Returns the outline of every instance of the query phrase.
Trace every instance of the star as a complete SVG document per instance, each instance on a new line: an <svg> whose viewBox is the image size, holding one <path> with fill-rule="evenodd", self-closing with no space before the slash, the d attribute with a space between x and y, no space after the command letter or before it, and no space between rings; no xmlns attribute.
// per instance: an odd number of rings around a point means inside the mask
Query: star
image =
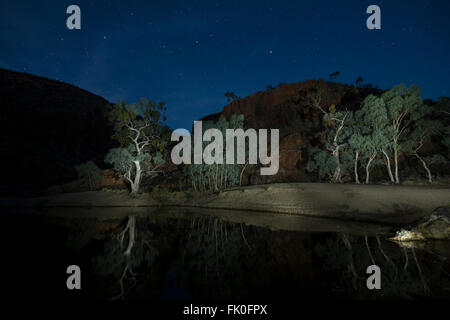
<svg viewBox="0 0 450 320"><path fill-rule="evenodd" d="M104 37L103 35L103 39L107 39L107 38L106 34Z"/></svg>
<svg viewBox="0 0 450 320"><path fill-rule="evenodd" d="M268 54L272 54L274 52L272 50L268 50Z"/></svg>

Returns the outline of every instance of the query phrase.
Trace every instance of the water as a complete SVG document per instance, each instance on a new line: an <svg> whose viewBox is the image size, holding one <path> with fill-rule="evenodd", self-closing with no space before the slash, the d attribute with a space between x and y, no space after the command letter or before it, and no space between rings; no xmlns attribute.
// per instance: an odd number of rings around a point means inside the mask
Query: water
<svg viewBox="0 0 450 320"><path fill-rule="evenodd" d="M194 209L161 211L150 213L120 208L120 214L105 215L97 209L54 209L42 215L3 215L4 229L1 238L4 256L2 264L3 286L10 296L49 298L114 299L186 300L195 299L209 300L264 299L332 298L357 299L403 299L450 298L450 247L448 242L435 241L423 243L400 244L385 240L390 227L307 218L300 218L294 226L289 219L290 230L280 230L273 225L263 227L254 222L249 225L239 221L239 214L232 212L214 215L198 213ZM66 267L73 264L79 265L82 271L82 291L70 291L66 289ZM381 268L381 290L368 290L366 268L374 263ZM128 257L124 255L130 240L128 232L124 233L121 247L120 237L127 224L127 215L135 216L135 239ZM269 220L259 219L263 226ZM258 213L247 213L253 217L258 217Z"/></svg>

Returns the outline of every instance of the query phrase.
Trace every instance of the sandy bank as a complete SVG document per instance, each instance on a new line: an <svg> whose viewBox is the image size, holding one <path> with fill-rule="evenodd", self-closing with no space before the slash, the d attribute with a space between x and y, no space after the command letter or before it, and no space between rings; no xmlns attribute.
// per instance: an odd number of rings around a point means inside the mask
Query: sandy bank
<svg viewBox="0 0 450 320"><path fill-rule="evenodd" d="M217 194L162 193L158 194L142 194L137 198L133 199L123 192L102 191L60 194L51 196L32 198L0 198L0 208L57 208L159 207L193 207L209 209L222 209L286 214L360 221L364 221L394 225L402 225L410 223L442 206L450 206L450 188L439 186L398 186L331 184L312 183L288 183L284 184L258 185L232 189Z"/></svg>

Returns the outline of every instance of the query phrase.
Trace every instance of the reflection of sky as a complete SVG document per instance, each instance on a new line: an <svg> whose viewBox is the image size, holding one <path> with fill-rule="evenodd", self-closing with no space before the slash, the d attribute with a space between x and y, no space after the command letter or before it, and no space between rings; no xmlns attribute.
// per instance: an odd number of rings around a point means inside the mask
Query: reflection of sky
<svg viewBox="0 0 450 320"><path fill-rule="evenodd" d="M450 63L448 59L450 24L447 16L450 11L450 2L411 0L361 2L356 0L342 1L291 1L283 0L233 1L139 1L135 0L121 1L77 1L82 13L82 30L70 31L66 28L66 7L74 3L64 0L35 2L19 0L0 2L0 67L31 73L71 83L100 95L113 102L120 98L133 103L143 96L167 103L169 125L191 129L193 121L207 114L219 112L226 103L225 92L229 90L242 97L269 86L315 78L328 78L328 74L337 70L342 71L338 81L352 84L359 75L365 80L384 88L403 82L422 85L425 98L450 95ZM368 4L379 4L382 12L382 30L368 31L365 26Z"/></svg>

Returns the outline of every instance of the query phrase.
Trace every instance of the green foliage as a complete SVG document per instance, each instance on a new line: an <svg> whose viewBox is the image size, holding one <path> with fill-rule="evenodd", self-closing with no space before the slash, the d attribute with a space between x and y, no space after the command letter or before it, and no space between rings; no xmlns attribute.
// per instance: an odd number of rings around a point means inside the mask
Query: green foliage
<svg viewBox="0 0 450 320"><path fill-rule="evenodd" d="M130 145L126 148L112 148L105 157L105 162L113 166L114 170L122 174L127 174L128 171L132 171L135 167L135 161L139 162L143 171L148 171L157 166L164 164L164 160L160 152L156 152L153 157L148 153L144 153L136 154L134 146Z"/></svg>
<svg viewBox="0 0 450 320"><path fill-rule="evenodd" d="M324 145L324 150L317 148L310 148L309 153L308 171L317 172L320 178L329 177L332 170L336 170L331 181L336 182L337 173L348 171L353 167L353 172L358 183L358 171L361 166L365 167L367 184L372 166L384 163L392 182L399 183L399 177L398 158L401 153L415 155L424 166L428 173L431 182L431 174L426 164L433 164L431 160L443 163L445 157L431 154L421 155L423 145L431 142L434 137L443 135L442 144L448 148L450 146L449 129L444 126L442 121L430 117L432 110L422 102L420 87L414 85L408 88L404 85L398 85L379 96L371 95L367 96L362 103L360 110L353 113L338 111L333 104L328 109L323 106L322 92L308 92L305 100L323 113L323 130L317 133ZM446 116L449 103L446 99L440 99L436 106L437 110ZM329 159L334 156L335 164ZM394 174L392 170L392 161L393 162Z"/></svg>
<svg viewBox="0 0 450 320"><path fill-rule="evenodd" d="M307 171L312 172L317 172L319 179L325 179L330 180L332 176L336 169L336 163L333 158L329 152L322 150L317 147L312 147L308 149L308 157L309 161L307 163L306 167Z"/></svg>
<svg viewBox="0 0 450 320"><path fill-rule="evenodd" d="M92 161L88 161L86 162L75 166L75 169L79 178L83 179L89 184L90 190L94 190L93 189L95 182L101 180L101 175L100 170L96 164Z"/></svg>

